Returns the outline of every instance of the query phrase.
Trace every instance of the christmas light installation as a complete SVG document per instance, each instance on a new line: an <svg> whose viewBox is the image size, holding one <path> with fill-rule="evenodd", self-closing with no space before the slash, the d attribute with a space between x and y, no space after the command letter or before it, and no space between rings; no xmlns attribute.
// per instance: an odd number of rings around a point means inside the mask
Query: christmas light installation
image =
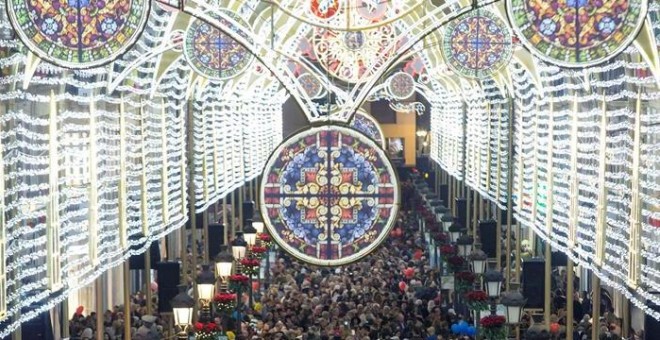
<svg viewBox="0 0 660 340"><path fill-rule="evenodd" d="M385 146L385 141L384 134L379 124L376 119L362 110L358 110L350 123L350 127L360 132L369 137L373 140L379 145L384 148Z"/></svg>
<svg viewBox="0 0 660 340"><path fill-rule="evenodd" d="M282 249L303 262L321 266L339 266L359 260L372 251L387 237L394 223L399 201L398 182L395 172L383 149L373 141L360 133L346 127L334 125L327 125L309 129L292 136L283 143L273 152L264 170L261 191L261 209L265 223L274 239Z"/></svg>
<svg viewBox="0 0 660 340"><path fill-rule="evenodd" d="M246 70L255 57L243 46L217 28L206 22L195 18L191 23L186 32L183 52L186 59L193 70L209 79L216 80L223 80L232 78ZM228 10L219 9L225 14L238 23L240 27L249 27L249 25L238 15ZM230 27L235 26L225 19L221 18L219 20ZM242 32L242 30L235 28L235 32Z"/></svg>
<svg viewBox="0 0 660 340"><path fill-rule="evenodd" d="M65 68L81 69L101 66L111 62L131 48L141 35L149 17L151 0L101 1L80 0L70 1L31 0L7 0L7 11L11 25L20 39L29 50L44 60Z"/></svg>
<svg viewBox="0 0 660 340"><path fill-rule="evenodd" d="M507 25L488 10L478 9L467 14L449 23L446 27L441 51L444 59L448 66L459 75L469 78L476 78L481 79L491 76L509 63L512 53L512 44L511 35Z"/></svg>
<svg viewBox="0 0 660 340"><path fill-rule="evenodd" d="M598 65L614 58L627 48L636 38L644 22L648 8L648 0L615 0L601 1L571 0L550 2L542 0L506 0L509 22L525 47L542 60L564 67L579 68Z"/></svg>

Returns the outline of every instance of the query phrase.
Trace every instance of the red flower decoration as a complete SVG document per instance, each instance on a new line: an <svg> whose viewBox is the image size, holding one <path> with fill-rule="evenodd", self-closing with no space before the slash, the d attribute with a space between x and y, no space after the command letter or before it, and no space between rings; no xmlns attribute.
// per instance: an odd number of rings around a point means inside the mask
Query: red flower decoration
<svg viewBox="0 0 660 340"><path fill-rule="evenodd" d="M456 273L455 278L459 281L470 284L473 283L476 277L475 276L472 272L464 271L462 272Z"/></svg>
<svg viewBox="0 0 660 340"><path fill-rule="evenodd" d="M197 331L202 331L204 328L204 324L200 322L196 322L195 325L196 332Z"/></svg>
<svg viewBox="0 0 660 340"><path fill-rule="evenodd" d="M266 252L268 250L264 247L258 246L254 246L251 248L251 252L255 254L262 254Z"/></svg>
<svg viewBox="0 0 660 340"><path fill-rule="evenodd" d="M480 325L485 328L494 328L501 327L505 324L506 320L504 316L496 315L490 315L485 317L480 320Z"/></svg>
<svg viewBox="0 0 660 340"><path fill-rule="evenodd" d="M213 331L217 330L217 325L215 323L211 322L205 325L205 330L208 332L213 332Z"/></svg>
<svg viewBox="0 0 660 340"><path fill-rule="evenodd" d="M260 261L256 259L247 258L244 258L241 260L241 264L246 267L251 267L249 268L257 267L260 265Z"/></svg>
<svg viewBox="0 0 660 340"><path fill-rule="evenodd" d="M249 279L247 276L240 274L234 274L236 275L231 275L229 278L230 282L241 283L246 283L250 280Z"/></svg>
<svg viewBox="0 0 660 340"><path fill-rule="evenodd" d="M258 235L259 240L266 242L272 241L270 235L265 233L262 233Z"/></svg>
<svg viewBox="0 0 660 340"><path fill-rule="evenodd" d="M456 249L454 246L450 245L443 245L442 247L441 245L440 251L442 255L452 255L456 254Z"/></svg>
<svg viewBox="0 0 660 340"><path fill-rule="evenodd" d="M214 296L214 302L219 303L232 303L236 300L237 296L236 294L226 293L219 293Z"/></svg>
<svg viewBox="0 0 660 340"><path fill-rule="evenodd" d="M465 261L462 257L458 256L452 256L448 258L447 261L450 265L457 267L462 266L465 262Z"/></svg>
<svg viewBox="0 0 660 340"><path fill-rule="evenodd" d="M470 302L481 302L489 300L487 295L484 291L478 290L480 291L472 291L468 292L465 296L469 303Z"/></svg>

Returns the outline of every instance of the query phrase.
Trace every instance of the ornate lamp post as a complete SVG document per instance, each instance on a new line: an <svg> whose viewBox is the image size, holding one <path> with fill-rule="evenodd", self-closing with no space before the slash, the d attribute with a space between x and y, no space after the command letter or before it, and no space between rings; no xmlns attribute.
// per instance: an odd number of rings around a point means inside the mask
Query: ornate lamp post
<svg viewBox="0 0 660 340"><path fill-rule="evenodd" d="M459 236L457 240L456 241L458 247L459 255L463 257L467 257L472 251L473 244L474 240L471 236L463 234L464 235Z"/></svg>
<svg viewBox="0 0 660 340"><path fill-rule="evenodd" d="M491 315L496 315L496 299L500 296L503 278L502 272L495 270L487 270L483 276L485 288L487 294L491 301Z"/></svg>
<svg viewBox="0 0 660 340"><path fill-rule="evenodd" d="M450 240L452 243L456 243L461 234L466 230L459 224L455 223L454 223L448 228L450 236Z"/></svg>
<svg viewBox="0 0 660 340"><path fill-rule="evenodd" d="M515 325L516 339L519 339L520 334L519 328L519 324L521 320L523 309L527 299L518 291L503 292L500 302L504 305L505 309L505 316L507 324Z"/></svg>
<svg viewBox="0 0 660 340"><path fill-rule="evenodd" d="M220 278L222 283L227 283L228 279L232 272L233 266L234 258L231 253L228 252L226 246L222 246L223 250L215 256L215 260L216 272L218 277Z"/></svg>
<svg viewBox="0 0 660 340"><path fill-rule="evenodd" d="M178 288L179 292L170 302L173 309L174 322L176 327L180 329L179 333L177 334L177 338L180 340L188 339L187 330L188 326L192 324L193 308L196 301L186 293L187 285L179 285Z"/></svg>
<svg viewBox="0 0 660 340"><path fill-rule="evenodd" d="M246 242L248 247L252 247L256 244L257 232L257 231L253 225L253 224L252 220L247 220L246 225L243 230L244 238Z"/></svg>
<svg viewBox="0 0 660 340"><path fill-rule="evenodd" d="M264 230L264 223L262 222L256 221L252 223L252 225L256 230L257 234L262 234Z"/></svg>
<svg viewBox="0 0 660 340"><path fill-rule="evenodd" d="M505 316L508 324L516 324L520 323L524 306L526 303L526 299L520 292L516 291L512 291L503 293L500 302L504 305L505 309Z"/></svg>
<svg viewBox="0 0 660 340"><path fill-rule="evenodd" d="M196 282L199 300L201 307L201 316L202 322L209 322L211 318L211 303L214 295L216 279L214 273L210 269L210 265L204 264L202 267L202 272L198 276Z"/></svg>
<svg viewBox="0 0 660 340"><path fill-rule="evenodd" d="M243 233L237 232L235 238L231 243L232 250L232 254L235 260L238 261L245 257L247 248L247 244L248 245L246 241L243 237Z"/></svg>
<svg viewBox="0 0 660 340"><path fill-rule="evenodd" d="M487 255L480 249L476 249L472 251L469 257L473 273L477 275L482 275L485 273L487 264Z"/></svg>
<svg viewBox="0 0 660 340"><path fill-rule="evenodd" d="M446 212L448 213L443 214L443 215L440 220L441 220L442 224L443 232L448 232L450 227L452 224L454 220L454 217L449 214L449 211Z"/></svg>

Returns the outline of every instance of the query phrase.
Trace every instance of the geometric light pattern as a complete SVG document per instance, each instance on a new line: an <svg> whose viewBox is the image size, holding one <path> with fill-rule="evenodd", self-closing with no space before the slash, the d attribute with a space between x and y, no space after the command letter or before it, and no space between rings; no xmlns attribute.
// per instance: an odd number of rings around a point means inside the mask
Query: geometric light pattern
<svg viewBox="0 0 660 340"><path fill-rule="evenodd" d="M399 198L398 181L394 170L383 149L373 141L360 133L346 127L331 125L326 125L301 132L289 138L274 151L265 167L261 190L262 214L266 225L277 244L287 252L301 261L320 266L339 266L359 260L372 251L387 237L396 219Z"/></svg>
<svg viewBox="0 0 660 340"><path fill-rule="evenodd" d="M315 28L311 43L317 60L330 75L340 80L350 83L356 83L364 81L373 73L378 63L388 58L393 50L388 48L396 38L396 29L391 25L383 25L373 29L361 31L338 31L321 28Z"/></svg>
<svg viewBox="0 0 660 340"><path fill-rule="evenodd" d="M195 18L191 23L187 30L184 45L184 55L189 64L198 74L202 75L211 80L223 80L231 78L244 71L253 61L254 57L246 48L224 33L215 27L204 21ZM242 27L250 27L238 14L225 10L219 10L230 17ZM225 19L220 18L219 21L228 26L234 31L239 32L243 32Z"/></svg>
<svg viewBox="0 0 660 340"><path fill-rule="evenodd" d="M380 146L384 148L385 146L385 141L384 134L377 120L362 110L358 110L350 123L350 127L362 133L376 142Z"/></svg>
<svg viewBox="0 0 660 340"><path fill-rule="evenodd" d="M612 0L602 1L580 0L549 1L539 0L507 0L508 15L511 25L525 46L537 56L547 62L566 67L585 67L602 63L615 57L633 42L642 26L647 12L648 0Z"/></svg>
<svg viewBox="0 0 660 340"><path fill-rule="evenodd" d="M414 78L410 74L403 72L397 72L388 79L388 89L390 93L395 99L399 100L403 100L413 95L415 89L415 85Z"/></svg>
<svg viewBox="0 0 660 340"><path fill-rule="evenodd" d="M130 48L137 40L145 27L150 11L150 0L114 0L102 1L80 0L59 1L31 0L8 0L7 9L12 27L20 39L32 53L53 64L68 68L80 69L101 66L114 60Z"/></svg>
<svg viewBox="0 0 660 340"><path fill-rule="evenodd" d="M512 53L512 41L510 31L504 22L487 10L476 10L449 23L446 28L441 51L448 66L459 75L469 78L484 78L494 74L509 63Z"/></svg>

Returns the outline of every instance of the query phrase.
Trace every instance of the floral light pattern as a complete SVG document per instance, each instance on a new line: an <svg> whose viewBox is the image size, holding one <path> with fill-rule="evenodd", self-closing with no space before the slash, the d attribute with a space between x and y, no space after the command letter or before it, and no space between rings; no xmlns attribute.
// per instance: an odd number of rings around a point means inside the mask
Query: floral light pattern
<svg viewBox="0 0 660 340"><path fill-rule="evenodd" d="M202 20L195 19L187 29L183 51L186 59L192 68L198 73L212 80L223 80L231 78L241 73L250 65L254 58L245 48L233 39L216 28ZM219 9L243 27L249 27L249 25L238 15L226 10ZM220 19L224 24L233 27L233 26L228 20ZM237 27L236 32L242 32Z"/></svg>
<svg viewBox="0 0 660 340"><path fill-rule="evenodd" d="M535 0L507 0L509 18L512 26L524 45L543 60L566 67L586 67L601 63L615 57L633 42L644 21L648 5L648 0L559 0L555 1Z"/></svg>
<svg viewBox="0 0 660 340"><path fill-rule="evenodd" d="M390 232L398 207L398 191L396 175L384 151L368 138L349 128L331 125L311 129L292 136L275 151L267 164L262 185L262 210L265 222L276 242L285 250L300 260L317 265L330 266L341 265L355 261L375 249Z"/></svg>
<svg viewBox="0 0 660 340"><path fill-rule="evenodd" d="M150 1L144 0L9 0L7 8L11 24L21 40L31 51L44 60L63 67L78 69L102 66L114 60L130 48L137 40L145 27L150 11Z"/></svg>
<svg viewBox="0 0 660 340"><path fill-rule="evenodd" d="M505 23L490 12L485 10L476 10L450 23L446 28L442 50L443 57L451 69L460 75L470 78L485 78L495 73L508 64L512 55L512 42L511 35Z"/></svg>

